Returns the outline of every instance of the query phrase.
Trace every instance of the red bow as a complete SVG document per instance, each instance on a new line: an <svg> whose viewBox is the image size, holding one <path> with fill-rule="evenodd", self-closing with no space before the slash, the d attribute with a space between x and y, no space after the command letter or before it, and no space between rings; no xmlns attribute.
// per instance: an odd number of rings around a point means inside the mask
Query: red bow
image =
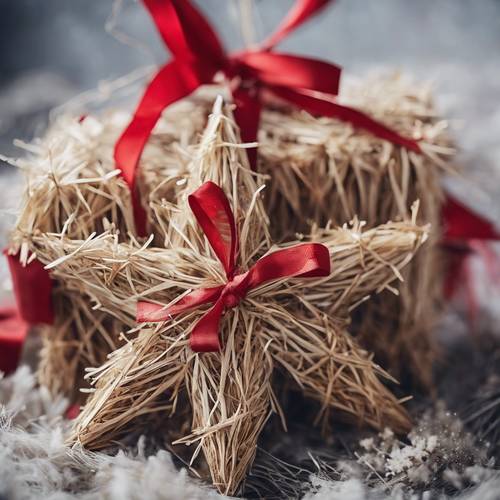
<svg viewBox="0 0 500 500"><path fill-rule="evenodd" d="M152 17L163 40L173 55L173 60L161 68L148 86L137 108L132 120L116 144L114 157L117 165L131 189L136 227L139 235L146 235L146 214L140 202L135 185L137 166L144 147L152 130L166 107L191 93L202 85L213 83L216 74L222 74L229 83L236 105L235 118L240 127L243 141L252 143L256 139L263 96L261 91L265 90L313 114L331 117L347 121L380 137L420 153L420 147L416 141L402 136L361 112L334 102L339 90L340 68L333 64L310 58L272 52L274 46L327 4L330 0L298 0L276 32L257 48L228 55L214 30L200 12L187 0L143 0ZM250 160L255 165L255 155Z"/></svg>
<svg viewBox="0 0 500 500"><path fill-rule="evenodd" d="M218 286L193 290L173 305L167 307L146 302L139 302L137 306L137 322L157 322L167 320L171 317L206 304L214 304L212 308L195 324L191 332L190 341L191 348L197 352L211 352L220 350L219 335L219 324L225 310L236 307L245 297L249 291L265 283L286 278L307 278L329 276L331 267L329 251L323 244L300 244L266 255L260 259L246 272L238 273L236 262L238 251L238 243L235 219L228 200L221 188L212 182L206 182L188 198L189 204L211 247L225 270L227 282Z"/></svg>

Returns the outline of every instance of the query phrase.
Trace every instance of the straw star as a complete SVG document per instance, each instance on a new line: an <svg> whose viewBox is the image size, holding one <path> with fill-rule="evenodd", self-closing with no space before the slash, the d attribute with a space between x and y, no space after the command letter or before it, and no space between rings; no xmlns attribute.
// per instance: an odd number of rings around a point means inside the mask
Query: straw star
<svg viewBox="0 0 500 500"><path fill-rule="evenodd" d="M307 396L319 401L323 412L333 409L355 420L378 428L389 426L398 431L406 431L410 424L406 412L378 378L387 376L346 332L348 309L371 292L389 285L425 238L425 230L410 223L391 224L362 233L359 227L320 231L316 238L331 260L331 272L295 273L283 279L262 280L219 308L214 324L221 346L218 352L193 352L189 338L213 310L208 311L207 304L217 302L221 295L182 311L172 309L199 290L227 287L228 280L254 269L259 260L280 253L270 247L267 218L262 207L254 175L248 168L230 119L223 114L219 104L210 120L186 185L185 194L192 195L195 186L207 181L216 182L227 196L239 242L237 274L227 278L220 251L211 252L212 245L182 198L171 217L166 236L170 244L168 248L150 248L116 243L112 235L101 235L63 263L59 272L74 273L76 279L87 284L87 292L103 309L127 311L138 299L156 304L152 311L167 311L172 316L150 328L141 328L137 335L112 354L106 364L90 372L95 388L75 423L70 442L79 442L89 448L103 448L112 440L125 434L135 425L146 425L148 415L160 411L166 417L176 413L183 393L189 397L192 417L191 432L176 442L197 445L193 460L202 450L214 484L222 493L234 494L254 461L258 437L272 410L280 411L273 390L273 371L279 370L290 376ZM223 231L226 248L234 248L234 241ZM284 255L298 243L288 243Z"/></svg>

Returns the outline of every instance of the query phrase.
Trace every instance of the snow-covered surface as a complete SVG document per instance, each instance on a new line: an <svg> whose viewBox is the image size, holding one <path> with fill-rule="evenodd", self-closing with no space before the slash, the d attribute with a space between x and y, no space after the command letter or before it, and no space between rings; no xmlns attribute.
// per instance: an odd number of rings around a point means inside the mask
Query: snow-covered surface
<svg viewBox="0 0 500 500"><path fill-rule="evenodd" d="M44 498L48 500L98 500L104 498L111 500L163 499L168 500L187 498L194 500L224 498L174 464L172 456L167 451L149 449L143 436L133 446L111 454L86 452L80 448L68 449L64 444L64 434L69 424L64 415L67 409L67 401L59 398L52 399L45 389L36 387L35 378L28 367L23 366L12 376L0 380L0 499L19 500ZM367 500L433 498L449 498L443 492L447 488L466 489L458 498L470 500L497 500L500 489L500 472L494 469L494 461L487 458L486 448L476 445L472 436L465 432L459 419L440 406L424 415L406 443L400 441L388 430L360 441L352 458L328 463L310 453L311 461L317 466L317 470L306 476L299 490L307 500L323 500L337 498L348 500ZM274 496L271 498L297 498L289 488L287 496ZM426 491L423 497L416 496Z"/></svg>

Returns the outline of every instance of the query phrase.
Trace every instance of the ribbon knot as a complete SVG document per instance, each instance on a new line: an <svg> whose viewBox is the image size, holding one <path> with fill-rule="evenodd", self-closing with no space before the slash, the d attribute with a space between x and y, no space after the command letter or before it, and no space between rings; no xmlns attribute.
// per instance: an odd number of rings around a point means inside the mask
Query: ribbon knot
<svg viewBox="0 0 500 500"><path fill-rule="evenodd" d="M148 86L129 125L117 142L114 155L116 164L131 189L137 233L141 236L146 235L146 215L135 188L136 172L143 149L156 123L166 107L188 95L202 85L214 83L215 75L224 74L236 104L235 119L240 128L243 142L256 142L263 96L271 94L314 115L320 115L339 119L364 129L381 138L420 153L420 147L414 139L404 137L360 111L337 103L341 70L338 66L321 60L274 52L273 47L327 4L331 0L298 0L276 32L254 49L228 54L214 29L200 12L187 0L143 0L153 19L164 42L173 55L173 60L161 68ZM249 150L248 154L252 166L256 167L256 150Z"/></svg>
<svg viewBox="0 0 500 500"><path fill-rule="evenodd" d="M266 255L259 259L248 271L237 274L237 231L235 219L228 200L220 187L211 182L206 182L195 192L188 197L189 205L226 273L227 281L224 285L193 290L172 305L167 307L147 302L139 302L137 306L137 322L155 322L168 320L174 316L207 304L213 305L191 329L190 343L192 350L199 352L210 352L220 350L219 335L219 323L225 311L236 307L243 301L250 290L258 288L261 284L288 278L307 278L328 276L330 272L330 256L327 247L321 244L298 244Z"/></svg>
<svg viewBox="0 0 500 500"><path fill-rule="evenodd" d="M246 296L248 290L246 286L246 278L249 273L245 273L234 276L234 278L228 281L221 293L221 297L223 300L224 304L228 309L235 308Z"/></svg>

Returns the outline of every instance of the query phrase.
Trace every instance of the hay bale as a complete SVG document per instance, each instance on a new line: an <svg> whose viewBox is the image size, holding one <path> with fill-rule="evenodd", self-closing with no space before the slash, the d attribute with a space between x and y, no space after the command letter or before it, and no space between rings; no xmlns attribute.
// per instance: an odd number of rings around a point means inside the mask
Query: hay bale
<svg viewBox="0 0 500 500"><path fill-rule="evenodd" d="M80 240L112 230L118 241L128 240L135 232L129 189L113 163L113 146L128 121L128 115L118 112L108 112L99 117L74 117L67 115L61 115L49 129L45 137L25 146L27 156L13 163L25 173L26 184L18 219L11 235L10 252L19 254L23 264L38 256L34 238L50 234L71 240ZM122 314L118 320L110 318L106 311L94 311L79 291L70 290L65 281L57 281L53 295L55 318L54 324L41 326L42 345L38 375L40 383L48 387L54 395L62 393L73 400L83 399L79 390L84 382L83 378L85 367L102 365L108 354L118 346L120 333L136 324L134 314ZM179 175L186 173L182 166L190 160L187 151L206 121L207 111L200 107L199 112L182 113L178 123L182 130L177 134L177 127L160 126L152 138L141 162L141 175L151 200L151 213L160 212L176 199ZM162 244L162 234L159 230L154 233ZM156 182L161 175L162 182Z"/></svg>
<svg viewBox="0 0 500 500"><path fill-rule="evenodd" d="M387 292L361 308L355 326L358 338L393 375L404 375L401 367L407 367L418 380L428 382L434 349L429 330L436 313L441 277L436 268L440 222L439 214L442 197L438 179L451 153L445 133L446 124L435 117L427 92L409 87L397 78L370 81L360 87L346 88L349 103L358 105L406 135L423 138L424 155L420 157L334 120L312 117L306 114L279 107L265 109L259 139L259 171L267 176L264 197L266 211L273 214L270 230L275 240L286 241L300 233L308 234L314 224L342 225L356 214L371 227L387 222L408 220L413 201L420 199L419 223L431 223L432 233L424 249L403 273L405 281L398 285L399 298ZM23 260L40 250L33 242L33 237L45 234L57 234L73 240L84 240L94 233L98 235L112 229L118 241L127 241L134 233L129 191L113 165L113 145L127 123L127 114L109 111L98 117L89 116L82 120L63 116L51 128L45 138L28 147L30 156L18 162L27 174L27 187L20 217L12 236L12 251L20 249ZM204 128L211 106L213 91L202 90L195 95L169 108L154 130L141 160L138 185L147 211L155 247L171 246L170 220L177 210L177 201L190 177L189 167L198 138ZM85 365L102 362L120 342L118 333L134 326L133 316L124 312L104 329L94 323L98 313L78 312L78 300L73 300L65 284L59 282L55 294L56 323L43 329L44 346L39 379L54 391L62 390L74 398ZM60 373L66 373L62 385Z"/></svg>

